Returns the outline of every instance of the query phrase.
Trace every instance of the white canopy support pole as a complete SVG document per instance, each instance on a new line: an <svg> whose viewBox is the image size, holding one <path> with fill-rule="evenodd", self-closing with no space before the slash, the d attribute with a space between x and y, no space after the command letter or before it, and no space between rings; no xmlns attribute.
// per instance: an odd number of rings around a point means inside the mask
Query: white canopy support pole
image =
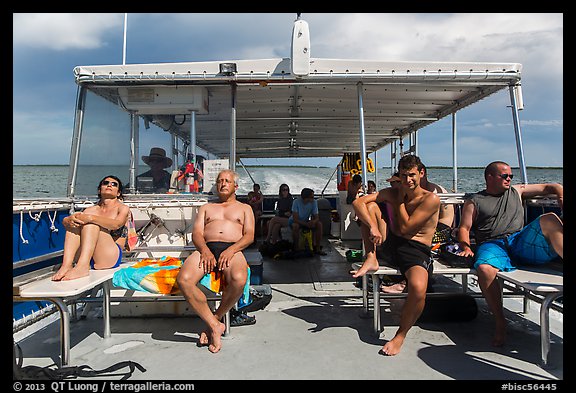
<svg viewBox="0 0 576 393"><path fill-rule="evenodd" d="M122 65L125 65L126 63L126 46L127 28L127 13L125 13L124 16L124 26L123 45L123 60Z"/></svg>
<svg viewBox="0 0 576 393"><path fill-rule="evenodd" d="M131 123L130 138L130 157L129 180L130 185L129 189L129 193L136 193L136 174L138 165L139 151L139 120L138 116L134 112L130 112Z"/></svg>
<svg viewBox="0 0 576 393"><path fill-rule="evenodd" d="M179 160L178 147L178 138L173 134L171 134L171 154L173 162L174 169L178 169L180 166L178 160Z"/></svg>
<svg viewBox="0 0 576 393"><path fill-rule="evenodd" d="M456 113L452 113L452 153L453 169L453 173L452 192L457 194L458 190L457 183L458 179L457 152L457 130Z"/></svg>
<svg viewBox="0 0 576 393"><path fill-rule="evenodd" d="M397 142L399 141L395 141L390 145L391 147L391 171L390 175L392 175L395 171L396 166L397 168Z"/></svg>
<svg viewBox="0 0 576 393"><path fill-rule="evenodd" d="M363 86L362 82L357 83L358 99L359 120L360 132L361 159L362 173L362 179L365 189L367 189L367 173L366 152L365 131L364 124L363 101Z"/></svg>
<svg viewBox="0 0 576 393"><path fill-rule="evenodd" d="M80 144L82 135L87 89L83 87L79 87L77 95L75 120L70 155L70 168L68 181L67 194L68 197L73 198L75 194L75 188L78 165L79 158Z"/></svg>
<svg viewBox="0 0 576 393"><path fill-rule="evenodd" d="M524 184L528 184L527 172L524 158L523 147L520 125L517 104L517 100L516 96L515 91L516 86L509 86L510 97L514 128L515 132L518 160L521 173L522 181Z"/></svg>
<svg viewBox="0 0 576 393"><path fill-rule="evenodd" d="M193 159L196 166L196 113L195 111L191 111L191 120L190 141L190 155L189 159Z"/></svg>
<svg viewBox="0 0 576 393"><path fill-rule="evenodd" d="M236 107L237 103L236 102L237 86L234 82L231 86L231 107L230 130L230 147L229 166L232 171L235 171L236 165Z"/></svg>
<svg viewBox="0 0 576 393"><path fill-rule="evenodd" d="M238 159L238 161L244 170L251 180L253 184L257 184L256 183L254 179L243 163L241 159Z"/></svg>
<svg viewBox="0 0 576 393"><path fill-rule="evenodd" d="M378 170L377 155L377 151L375 151L374 154L374 159L373 161L375 173L374 171L374 181L377 186L378 182Z"/></svg>

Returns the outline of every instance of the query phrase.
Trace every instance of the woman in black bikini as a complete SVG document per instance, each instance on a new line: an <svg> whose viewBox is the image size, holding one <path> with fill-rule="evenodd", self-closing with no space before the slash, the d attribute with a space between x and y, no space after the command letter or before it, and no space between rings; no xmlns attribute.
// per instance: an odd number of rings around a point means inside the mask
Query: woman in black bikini
<svg viewBox="0 0 576 393"><path fill-rule="evenodd" d="M66 230L63 261L61 267L51 279L55 281L77 279L88 275L90 268L97 269L113 268L119 265L122 255L121 246L115 242L114 236L118 236L113 231L122 231L126 223L129 213L129 207L122 202L122 182L115 176L106 176L99 182L98 189L99 200L96 205L87 208L82 212L75 213L63 219L63 224Z"/></svg>

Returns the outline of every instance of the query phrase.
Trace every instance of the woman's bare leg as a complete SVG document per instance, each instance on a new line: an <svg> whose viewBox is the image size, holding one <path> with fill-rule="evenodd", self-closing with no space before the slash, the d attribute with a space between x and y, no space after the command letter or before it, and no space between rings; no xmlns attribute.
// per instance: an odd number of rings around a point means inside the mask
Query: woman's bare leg
<svg viewBox="0 0 576 393"><path fill-rule="evenodd" d="M94 268L96 270L112 268L118 260L119 255L120 251L117 244L108 232L100 230L94 253L93 252Z"/></svg>
<svg viewBox="0 0 576 393"><path fill-rule="evenodd" d="M100 226L93 224L86 224L82 226L80 233L80 254L76 264L73 269L69 270L61 280L71 280L83 277L89 275L90 265L90 261L94 253L99 236L100 230Z"/></svg>
<svg viewBox="0 0 576 393"><path fill-rule="evenodd" d="M270 241L273 245L281 239L281 228L288 225L288 218L284 217L275 217L271 220L274 220L274 225L272 228L272 232L270 240Z"/></svg>
<svg viewBox="0 0 576 393"><path fill-rule="evenodd" d="M73 267L74 262L77 257L80 246L80 228L75 228L77 229L67 230L65 235L64 248L63 261L61 266L51 279L57 281L61 280Z"/></svg>

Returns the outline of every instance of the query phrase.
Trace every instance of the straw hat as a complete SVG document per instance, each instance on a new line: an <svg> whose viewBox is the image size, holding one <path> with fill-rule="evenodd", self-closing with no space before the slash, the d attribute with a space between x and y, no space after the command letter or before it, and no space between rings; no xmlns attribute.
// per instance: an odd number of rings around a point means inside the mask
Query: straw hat
<svg viewBox="0 0 576 393"><path fill-rule="evenodd" d="M157 147L152 147L148 156L142 156L142 160L148 165L150 165L149 162L151 159L162 160L164 161L164 165L163 168L166 168L172 166L172 159L171 159L166 156L166 152L164 149Z"/></svg>

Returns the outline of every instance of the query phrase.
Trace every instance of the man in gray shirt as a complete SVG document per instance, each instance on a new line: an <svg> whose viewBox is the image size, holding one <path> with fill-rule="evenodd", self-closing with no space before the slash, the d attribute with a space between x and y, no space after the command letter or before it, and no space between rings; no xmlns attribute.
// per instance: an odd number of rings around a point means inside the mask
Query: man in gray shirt
<svg viewBox="0 0 576 393"><path fill-rule="evenodd" d="M495 318L496 327L492 345L503 346L506 336L506 322L503 311L501 290L496 279L497 271L514 271L518 265L537 265L547 263L558 257L563 258L563 222L555 213L544 213L525 226L522 200L537 196L553 194L557 196L559 207L563 209L563 187L559 184L528 184L510 185L513 175L509 165L501 161L496 161L489 164L485 169L484 175L486 183L486 189L473 195L464 203L458 234L462 256L475 256L475 265L480 287L488 305ZM477 246L475 254L470 247L470 230L475 234Z"/></svg>

